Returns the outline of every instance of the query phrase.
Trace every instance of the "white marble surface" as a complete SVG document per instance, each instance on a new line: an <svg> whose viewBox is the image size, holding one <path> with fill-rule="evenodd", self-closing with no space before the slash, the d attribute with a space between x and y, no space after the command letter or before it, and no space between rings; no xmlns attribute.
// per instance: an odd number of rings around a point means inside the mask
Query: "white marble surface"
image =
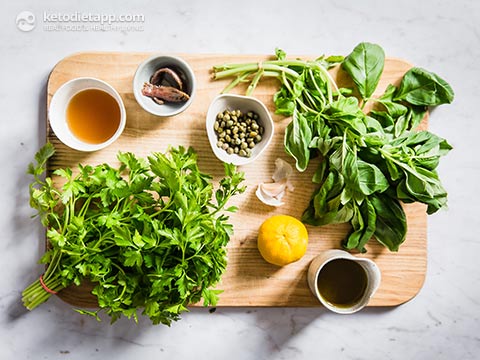
<svg viewBox="0 0 480 360"><path fill-rule="evenodd" d="M478 219L480 164L478 157L480 122L478 115L480 68L480 4L477 0L331 1L259 1L255 0L227 1L76 1L48 1L19 0L0 2L0 102L1 106L0 177L0 229L2 275L0 281L0 359L116 359L151 358L188 359L193 358L232 359L480 359L480 295ZM380 43L389 56L400 57L438 73L450 82L456 92L455 103L434 110L430 129L448 139L455 148L441 163L440 174L449 193L449 209L429 217L428 240L428 271L425 283L419 295L404 305L389 309L368 309L352 316L338 316L321 309L249 308L222 308L211 314L206 309L194 309L171 327L153 326L144 319L137 325L123 319L112 326L78 315L56 298L32 312L25 312L20 302L20 293L42 270L36 262L42 251L42 231L37 222L29 218L32 212L28 205L28 179L24 170L45 138L45 86L49 71L64 55L83 50L154 51L178 53L272 53L277 45L290 53L317 55L347 53L361 40ZM110 14L139 13L145 16L144 31L45 31L43 16L44 12L102 12ZM15 25L16 15L26 9L37 15L36 29L29 32L21 32Z"/></svg>

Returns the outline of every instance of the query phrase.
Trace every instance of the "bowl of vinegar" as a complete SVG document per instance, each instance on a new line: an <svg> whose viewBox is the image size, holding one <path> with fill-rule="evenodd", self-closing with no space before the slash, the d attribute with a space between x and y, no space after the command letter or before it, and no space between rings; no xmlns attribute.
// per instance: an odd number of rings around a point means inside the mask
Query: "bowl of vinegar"
<svg viewBox="0 0 480 360"><path fill-rule="evenodd" d="M51 128L59 140L66 145L78 151L94 151L102 149L113 143L123 132L126 122L126 113L123 101L117 91L110 84L98 79L85 77L71 80L62 85L54 94L49 107L48 116Z"/></svg>

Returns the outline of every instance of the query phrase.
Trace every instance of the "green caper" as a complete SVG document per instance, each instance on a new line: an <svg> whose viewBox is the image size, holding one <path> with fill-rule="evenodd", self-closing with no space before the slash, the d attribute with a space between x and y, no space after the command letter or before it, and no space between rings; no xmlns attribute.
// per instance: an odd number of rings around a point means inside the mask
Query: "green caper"
<svg viewBox="0 0 480 360"><path fill-rule="evenodd" d="M250 157L252 153L251 149L262 140L264 129L257 121L259 117L254 111L249 111L245 113L238 109L232 110L225 109L224 111L217 114L217 117L213 127L218 139L217 143L217 147L221 148L229 154L237 154L244 157Z"/></svg>

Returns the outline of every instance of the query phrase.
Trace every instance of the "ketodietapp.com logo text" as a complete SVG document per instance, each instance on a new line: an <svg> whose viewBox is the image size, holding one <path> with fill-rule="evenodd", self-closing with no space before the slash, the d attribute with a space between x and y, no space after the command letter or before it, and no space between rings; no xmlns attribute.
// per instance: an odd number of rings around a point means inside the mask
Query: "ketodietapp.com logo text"
<svg viewBox="0 0 480 360"><path fill-rule="evenodd" d="M43 12L42 21L43 19L43 30L51 32L60 31L88 32L89 31L131 31L135 32L144 31L144 26L145 18L143 14L120 14L102 13L80 12ZM35 15L29 11L24 11L17 15L17 27L23 31L31 31L35 26Z"/></svg>

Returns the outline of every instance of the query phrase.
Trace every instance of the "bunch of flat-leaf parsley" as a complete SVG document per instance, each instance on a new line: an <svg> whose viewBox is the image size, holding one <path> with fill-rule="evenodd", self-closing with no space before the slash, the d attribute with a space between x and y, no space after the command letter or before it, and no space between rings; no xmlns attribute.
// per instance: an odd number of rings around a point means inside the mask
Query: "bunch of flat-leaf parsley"
<svg viewBox="0 0 480 360"><path fill-rule="evenodd" d="M118 153L119 169L106 164L96 166L79 165L76 176L69 167L55 170L56 182L50 177L43 178L47 161L54 153L54 147L48 142L35 156L36 163L29 166L29 173L35 177L30 189L30 205L38 211L42 223L47 229L48 249L40 261L47 264L46 273L23 291L23 302L28 309L32 309L47 300L51 294L73 284L88 280L95 284L93 294L98 298L98 311L77 310L98 317L98 312L104 310L114 321L123 315L137 320L139 310L155 324L168 324L179 319L179 314L187 309L188 305L203 300L204 305L215 305L220 291L212 288L218 283L226 267L226 247L233 230L224 211L236 211L235 207L225 208L227 200L246 189L240 185L245 177L233 165L225 164L225 175L215 190L210 176L199 171L195 150L181 147L170 149L166 154L154 153L146 159L140 158L131 153Z"/></svg>

